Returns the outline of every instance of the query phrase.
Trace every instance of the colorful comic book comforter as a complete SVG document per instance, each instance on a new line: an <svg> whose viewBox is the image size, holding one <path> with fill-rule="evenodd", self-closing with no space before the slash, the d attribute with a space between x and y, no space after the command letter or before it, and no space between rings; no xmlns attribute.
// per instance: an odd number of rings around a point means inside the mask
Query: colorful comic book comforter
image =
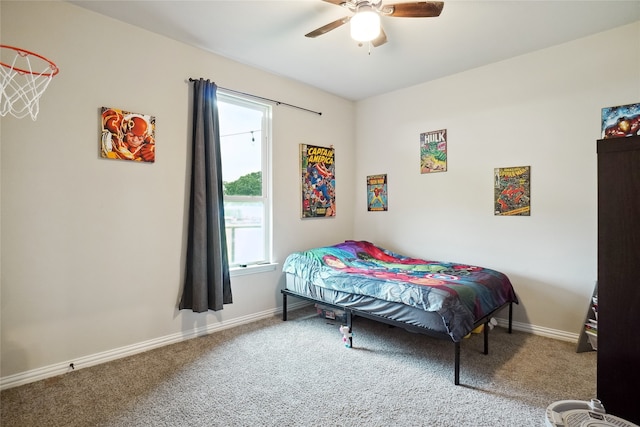
<svg viewBox="0 0 640 427"><path fill-rule="evenodd" d="M283 271L297 276L319 287L348 293L368 296L396 303L400 303L423 310L437 312L442 317L452 339L457 342L472 330L475 322L507 302L518 302L512 284L506 275L494 270L475 266L410 258L376 246L367 241L346 241L337 245L317 248L290 254L283 265Z"/></svg>

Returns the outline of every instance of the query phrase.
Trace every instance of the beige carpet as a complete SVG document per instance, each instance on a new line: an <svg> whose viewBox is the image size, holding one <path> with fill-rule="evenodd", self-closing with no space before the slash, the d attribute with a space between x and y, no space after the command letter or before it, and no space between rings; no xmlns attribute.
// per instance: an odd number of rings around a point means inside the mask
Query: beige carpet
<svg viewBox="0 0 640 427"><path fill-rule="evenodd" d="M588 400L596 394L596 352L576 353L574 344L514 331L511 335L499 327L490 332L489 355L482 355L482 335L474 335L461 344L461 386L453 385L453 344L359 318L354 319L354 349L344 348L337 325L316 316L313 306L290 313L287 323L275 317L101 365L77 370L62 376L3 391L0 395L1 404L0 421L1 426L383 426L543 426L545 408L554 401L566 399Z"/></svg>

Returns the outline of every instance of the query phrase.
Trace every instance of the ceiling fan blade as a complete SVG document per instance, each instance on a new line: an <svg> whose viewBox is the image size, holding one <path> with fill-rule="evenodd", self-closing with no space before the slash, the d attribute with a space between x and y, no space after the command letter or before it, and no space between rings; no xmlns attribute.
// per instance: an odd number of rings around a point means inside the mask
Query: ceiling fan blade
<svg viewBox="0 0 640 427"><path fill-rule="evenodd" d="M350 21L350 17L344 17L323 26L305 35L305 37L315 38L316 37L322 35L343 25Z"/></svg>
<svg viewBox="0 0 640 427"><path fill-rule="evenodd" d="M442 11L445 2L435 1L430 1L424 2L413 2L401 3L385 5L382 12L386 15L397 17L438 17Z"/></svg>
<svg viewBox="0 0 640 427"><path fill-rule="evenodd" d="M383 28L381 26L379 36L372 40L371 43L374 47L377 47L382 45L387 42L387 37L385 32Z"/></svg>
<svg viewBox="0 0 640 427"><path fill-rule="evenodd" d="M328 3L329 3L341 6L347 2L344 0L322 0L324 1Z"/></svg>

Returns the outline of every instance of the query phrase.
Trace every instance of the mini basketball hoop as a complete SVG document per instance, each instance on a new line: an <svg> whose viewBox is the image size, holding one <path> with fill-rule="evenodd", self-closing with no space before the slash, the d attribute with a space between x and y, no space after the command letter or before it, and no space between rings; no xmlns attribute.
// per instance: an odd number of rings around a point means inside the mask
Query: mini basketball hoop
<svg viewBox="0 0 640 427"><path fill-rule="evenodd" d="M0 45L0 85L1 89L0 96L0 116L4 117L9 113L17 118L22 118L28 115L35 121L39 110L39 99L52 79L59 71L55 63L40 55L26 50L6 45ZM11 62L4 62L4 58L13 57ZM34 63L32 68L32 60Z"/></svg>

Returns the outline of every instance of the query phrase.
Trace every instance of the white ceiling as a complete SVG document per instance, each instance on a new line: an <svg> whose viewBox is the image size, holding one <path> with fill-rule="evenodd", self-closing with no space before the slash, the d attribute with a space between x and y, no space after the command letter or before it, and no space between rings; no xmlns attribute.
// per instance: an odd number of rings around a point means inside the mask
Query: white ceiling
<svg viewBox="0 0 640 427"><path fill-rule="evenodd" d="M319 0L259 1L234 0L163 1L73 0L71 3L251 66L302 82L351 100L358 100L406 87L551 46L640 20L640 0L564 0L507 1L503 0L447 0L441 15L436 18L412 18L382 17L382 24L388 38L387 43L370 51L367 45L361 47L350 38L348 24L314 39L303 37L308 32L351 13L342 7ZM625 46L611 46L611 57L602 60L615 62L615 56L624 54ZM638 40L629 40L631 49L637 48ZM388 5L401 0L387 0Z"/></svg>

